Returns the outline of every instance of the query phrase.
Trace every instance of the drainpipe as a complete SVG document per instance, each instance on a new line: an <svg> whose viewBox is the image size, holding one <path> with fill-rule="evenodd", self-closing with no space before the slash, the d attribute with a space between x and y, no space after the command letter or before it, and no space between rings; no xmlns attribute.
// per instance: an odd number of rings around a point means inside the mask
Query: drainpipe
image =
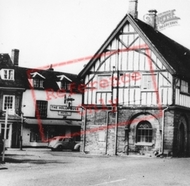
<svg viewBox="0 0 190 186"><path fill-rule="evenodd" d="M108 110L107 112L106 121L106 139L105 150L105 154L107 154L107 150L108 138L108 132L109 118L109 113L113 111L113 108L112 110Z"/></svg>
<svg viewBox="0 0 190 186"><path fill-rule="evenodd" d="M168 108L167 106L166 108L162 110L162 145L161 154L164 154L164 132L165 124L164 120L165 116L165 111L169 109Z"/></svg>
<svg viewBox="0 0 190 186"><path fill-rule="evenodd" d="M116 114L115 127L115 144L114 155L117 155L117 140L118 134L117 136L118 130L118 107L115 108L117 109Z"/></svg>
<svg viewBox="0 0 190 186"><path fill-rule="evenodd" d="M87 113L87 109L85 107L81 106L82 109L85 110L84 120L84 124L83 135L83 153L85 153L85 148L86 134L86 123Z"/></svg>
<svg viewBox="0 0 190 186"><path fill-rule="evenodd" d="M118 136L118 124L119 116L118 99L119 87L117 86L119 86L118 82L119 74L119 70L117 70L117 80L116 95L116 99L117 97L116 104L116 112L115 127L115 144L114 155L117 155L117 144L118 138L117 140Z"/></svg>

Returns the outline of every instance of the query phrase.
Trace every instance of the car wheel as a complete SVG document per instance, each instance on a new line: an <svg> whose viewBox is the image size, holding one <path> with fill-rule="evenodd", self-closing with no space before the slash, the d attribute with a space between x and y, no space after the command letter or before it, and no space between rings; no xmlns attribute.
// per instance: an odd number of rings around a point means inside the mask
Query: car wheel
<svg viewBox="0 0 190 186"><path fill-rule="evenodd" d="M78 147L74 147L73 150L74 151L78 151L79 153L80 149L80 146L76 146Z"/></svg>
<svg viewBox="0 0 190 186"><path fill-rule="evenodd" d="M80 151L80 145L77 150L79 153Z"/></svg>
<svg viewBox="0 0 190 186"><path fill-rule="evenodd" d="M61 145L60 145L56 148L58 151L62 151L63 150L63 146Z"/></svg>

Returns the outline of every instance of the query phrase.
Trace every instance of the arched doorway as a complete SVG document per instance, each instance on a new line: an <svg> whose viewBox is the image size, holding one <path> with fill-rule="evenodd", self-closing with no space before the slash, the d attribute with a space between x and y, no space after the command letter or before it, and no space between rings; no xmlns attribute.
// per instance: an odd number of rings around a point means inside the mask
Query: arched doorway
<svg viewBox="0 0 190 186"><path fill-rule="evenodd" d="M187 154L187 122L185 118L186 117L181 117L179 121L178 129L177 134L177 155L181 157L183 157L187 155L186 152Z"/></svg>
<svg viewBox="0 0 190 186"><path fill-rule="evenodd" d="M182 156L185 155L185 130L184 125L185 124L181 123L179 129L179 151Z"/></svg>

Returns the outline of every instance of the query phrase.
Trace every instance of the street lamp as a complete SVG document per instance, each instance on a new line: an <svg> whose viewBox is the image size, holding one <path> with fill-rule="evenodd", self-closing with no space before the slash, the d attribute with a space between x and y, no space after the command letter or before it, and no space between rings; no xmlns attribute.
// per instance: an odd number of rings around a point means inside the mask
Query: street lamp
<svg viewBox="0 0 190 186"><path fill-rule="evenodd" d="M70 94L67 99L66 98L68 110L69 109L73 108L72 107L72 101L76 100L73 98L71 98Z"/></svg>

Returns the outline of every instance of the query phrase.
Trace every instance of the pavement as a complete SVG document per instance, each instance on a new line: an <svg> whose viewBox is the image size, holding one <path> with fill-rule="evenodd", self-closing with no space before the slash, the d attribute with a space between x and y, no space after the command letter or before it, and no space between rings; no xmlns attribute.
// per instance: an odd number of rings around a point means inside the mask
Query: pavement
<svg viewBox="0 0 190 186"><path fill-rule="evenodd" d="M54 152L52 153L50 149L46 148L24 148L21 150L18 148L8 148L5 152L5 159L3 163L2 160L2 154L0 157L0 170L2 170L10 168L11 166L14 167L15 165L16 164L20 166L23 164L40 161L50 161L55 154L56 152ZM82 152L72 152L69 150L65 150L64 152L64 156L82 157L86 158L101 157L110 157L109 155L105 155L89 154L85 154ZM136 157L148 157L150 156L134 155L126 155L122 153L121 153L117 155L119 156ZM59 156L60 152L57 152L57 158L59 161Z"/></svg>
<svg viewBox="0 0 190 186"><path fill-rule="evenodd" d="M15 165L13 164L24 163L30 162L30 161L39 159L42 155L43 153L43 156L47 156L48 155L48 151L50 151L50 149L46 148L26 148L21 150L18 148L9 148L5 151L5 155L4 162L2 162L2 154L0 157L0 170L8 169L10 167Z"/></svg>

